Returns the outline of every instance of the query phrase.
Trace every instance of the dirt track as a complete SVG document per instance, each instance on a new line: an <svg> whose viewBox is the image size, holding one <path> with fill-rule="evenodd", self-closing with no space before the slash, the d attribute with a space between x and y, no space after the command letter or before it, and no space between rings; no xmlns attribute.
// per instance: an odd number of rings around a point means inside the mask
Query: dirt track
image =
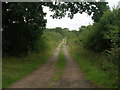
<svg viewBox="0 0 120 90"><path fill-rule="evenodd" d="M69 54L67 49L65 45L63 49L67 62L67 64L65 70L63 71L63 75L61 77L59 84L56 86L59 88L94 88L94 86L90 81L85 79L84 75L80 70L79 66L77 65Z"/></svg>
<svg viewBox="0 0 120 90"><path fill-rule="evenodd" d="M51 58L45 65L41 67L37 70L32 73L24 78L18 82L14 83L10 88L47 88L47 86L50 82L55 74L55 66L59 52L60 48L62 43L64 43L64 46L63 51L65 55L67 62L67 64L59 81L59 82L55 83L57 84L53 86L56 88L95 88L93 84L88 80L85 79L84 75L81 71L79 67L74 61L70 55L68 51L66 46L65 45L66 40L63 40L63 41L58 47Z"/></svg>

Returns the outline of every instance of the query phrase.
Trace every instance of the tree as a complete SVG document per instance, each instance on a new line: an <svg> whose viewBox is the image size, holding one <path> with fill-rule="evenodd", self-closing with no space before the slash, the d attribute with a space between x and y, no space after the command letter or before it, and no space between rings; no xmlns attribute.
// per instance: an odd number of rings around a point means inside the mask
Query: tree
<svg viewBox="0 0 120 90"><path fill-rule="evenodd" d="M79 29L80 34L81 33L86 30L87 27L85 26L81 26Z"/></svg>
<svg viewBox="0 0 120 90"><path fill-rule="evenodd" d="M109 7L106 5L109 3L105 2L89 2L85 1L87 2L66 2L62 3L64 2L61 3L61 2L53 4L50 4L46 3L45 5L50 7L52 12L54 12L54 15L51 16L54 18L59 18L59 19L63 17L65 17L65 15L69 15L67 16L72 19L74 16L74 14L78 13L83 14L81 13L85 12L89 15L92 15L92 20L93 18L94 22L99 22L100 19L104 13L108 10L109 10Z"/></svg>
<svg viewBox="0 0 120 90"><path fill-rule="evenodd" d="M35 45L40 36L41 34L42 36L42 31L45 26L46 22L46 20L44 20L45 13L43 11L43 7L42 9L41 3L2 3L3 13L3 31L3 54L7 53L8 55L15 54L15 55L20 54L24 54L33 50L35 50L36 46Z"/></svg>

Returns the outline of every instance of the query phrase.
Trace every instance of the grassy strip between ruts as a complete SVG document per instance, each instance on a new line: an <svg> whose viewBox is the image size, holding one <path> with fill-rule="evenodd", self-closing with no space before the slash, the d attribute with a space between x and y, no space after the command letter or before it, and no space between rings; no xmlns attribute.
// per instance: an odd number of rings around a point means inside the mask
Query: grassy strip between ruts
<svg viewBox="0 0 120 90"><path fill-rule="evenodd" d="M97 54L86 50L82 48L78 48L78 49L74 46L76 45L71 45L69 48L69 49L71 52L71 54L75 60L79 65L82 70L85 74L86 78L90 80L99 87L110 88L115 88L114 80L115 76L114 73L110 73L112 72L108 70L106 71L102 70L99 65L99 61L107 59L106 57L98 55Z"/></svg>
<svg viewBox="0 0 120 90"><path fill-rule="evenodd" d="M18 81L22 78L24 77L38 68L42 65L46 63L50 56L53 54L55 47L51 48L50 47L49 53L47 49L46 51L39 53L33 53L25 57L5 57L1 60L3 60L2 65L2 88L6 88L10 86L12 84ZM58 44L54 45L57 46L57 45Z"/></svg>
<svg viewBox="0 0 120 90"><path fill-rule="evenodd" d="M56 67L56 72L53 78L51 79L53 80L48 86L49 88L53 88L55 84L59 81L65 67L66 63L66 59L64 55L63 50L62 50L64 45L62 43L61 49L60 47L60 52L58 58L58 60L55 67Z"/></svg>

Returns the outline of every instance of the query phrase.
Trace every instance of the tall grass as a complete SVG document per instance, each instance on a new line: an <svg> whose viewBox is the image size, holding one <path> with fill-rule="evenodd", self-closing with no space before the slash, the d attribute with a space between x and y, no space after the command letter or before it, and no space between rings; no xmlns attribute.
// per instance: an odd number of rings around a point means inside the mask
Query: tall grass
<svg viewBox="0 0 120 90"><path fill-rule="evenodd" d="M80 67L81 69L85 74L86 78L90 80L96 85L99 87L111 88L115 88L117 87L115 81L116 83L116 75L112 69L115 66L109 62L109 58L103 55L98 54L91 51L84 49L81 45L81 47L76 45L70 44L69 45L69 49L71 53L71 54ZM110 64L111 66L108 65Z"/></svg>
<svg viewBox="0 0 120 90"><path fill-rule="evenodd" d="M55 44L49 42L49 46L48 49L45 50L41 52L37 53L32 53L27 56L21 57L3 57L2 68L2 88L6 88L10 86L12 84L18 81L27 75L35 70L41 66L46 63L50 56L52 55L55 48L57 44L53 43Z"/></svg>

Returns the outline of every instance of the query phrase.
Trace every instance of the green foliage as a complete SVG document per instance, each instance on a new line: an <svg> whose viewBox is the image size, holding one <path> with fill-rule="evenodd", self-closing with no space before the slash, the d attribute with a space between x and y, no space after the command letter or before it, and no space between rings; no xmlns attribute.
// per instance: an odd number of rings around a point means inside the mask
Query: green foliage
<svg viewBox="0 0 120 90"><path fill-rule="evenodd" d="M111 60L113 64L114 63L116 66L116 70L115 70L118 75L120 74L118 70L119 70L120 66L120 26L119 28L120 22L120 9L115 9L117 10L114 9L113 11L109 12L107 12L104 16L103 18L102 16L101 23L106 24L106 27L103 25L107 30L104 34L104 38L106 39L106 38L110 40L112 44L111 45L112 48L106 52L111 56ZM116 82L119 86L120 84L120 79L117 75L116 80Z"/></svg>
<svg viewBox="0 0 120 90"><path fill-rule="evenodd" d="M43 11L41 3L22 3L18 2L20 3L2 3L2 6L3 10L2 9L3 15L3 33L3 55L7 54L8 55L14 55L23 54L23 55L29 52L31 52L36 49L36 43L40 36L41 36L43 28L45 27L46 20L44 20L45 13Z"/></svg>
<svg viewBox="0 0 120 90"><path fill-rule="evenodd" d="M86 31L84 30L88 27L84 26L82 26L79 28L79 32L82 33L84 31Z"/></svg>
<svg viewBox="0 0 120 90"><path fill-rule="evenodd" d="M99 3L95 3L95 4L98 9L97 11L95 8L91 10L94 12L92 18L94 21L95 22L99 22L104 13L108 10L109 10L109 6L107 6L107 2L97 2Z"/></svg>
<svg viewBox="0 0 120 90"><path fill-rule="evenodd" d="M81 34L79 35L80 41L82 41L83 44L85 48L98 52L101 52L107 49L118 47L120 46L120 42L118 41L120 41L119 37L120 39L120 34L119 27L118 25L120 20L119 20L118 16L119 18L120 12L119 14L120 10L112 10L114 11L109 11L104 14L100 21L101 22L95 23L92 25L87 26L83 31L82 29L82 33L80 28L80 30Z"/></svg>
<svg viewBox="0 0 120 90"><path fill-rule="evenodd" d="M105 13L103 17L101 18L100 25L104 28L102 29L106 29L106 31L104 35L105 38L110 39L112 43L112 47L119 47L120 45L120 41L119 43L120 39L119 36L120 38L120 26L119 28L120 20L120 9L116 10L114 9L113 11L109 11Z"/></svg>
<svg viewBox="0 0 120 90"><path fill-rule="evenodd" d="M84 47L88 49L92 50L96 52L100 52L104 50L109 48L110 46L110 41L106 39L103 38L104 36L102 31L98 23L94 23L92 27L92 25L88 26L87 26L86 30L83 30L85 31L81 34L79 36L81 43L83 43Z"/></svg>
<svg viewBox="0 0 120 90"><path fill-rule="evenodd" d="M59 19L63 17L65 17L66 13L68 16L68 17L72 19L74 16L74 14L78 13L83 14L81 13L85 12L89 15L93 14L92 16L92 20L93 18L94 22L98 22L106 10L110 9L109 8L107 5L107 2L72 2L72 3L70 2L66 2L62 3L64 2L60 3L62 2L57 3L57 1L51 9L51 11L54 11L55 12L54 15L51 16L54 18L59 18Z"/></svg>
<svg viewBox="0 0 120 90"><path fill-rule="evenodd" d="M75 44L74 41L71 40L71 43L70 40L68 44L69 46L69 50L71 54L75 60L79 65L83 72L84 72L87 79L92 81L93 83L99 87L114 88L116 88L118 84L118 82L116 82L118 75L116 72L117 68L116 70L116 67L113 62L109 61L111 60L110 57L109 57L105 55L101 55L100 53L96 53L88 50L82 47L82 44Z"/></svg>
<svg viewBox="0 0 120 90"><path fill-rule="evenodd" d="M63 39L63 35L61 33L57 32L56 33L56 29L45 29L43 32L43 38L45 38L45 41L52 41L56 42L62 40Z"/></svg>
<svg viewBox="0 0 120 90"><path fill-rule="evenodd" d="M67 42L71 42L76 40L77 37L75 32L73 31L69 31L69 33L68 31L66 35L67 39Z"/></svg>
<svg viewBox="0 0 120 90"><path fill-rule="evenodd" d="M72 54L75 55L77 62L81 64L80 65L85 65L85 66L83 66L83 71L85 67L86 68L92 67L92 66L93 65L97 66L98 69L102 70L102 73L106 73L101 77L103 79L102 77L105 76L104 78L104 80L102 81L100 81L100 85L101 85L109 87L118 87L120 84L120 80L118 75L119 75L120 61L120 26L119 28L120 20L120 9L115 9L112 11L107 11L100 20L99 22L95 23L92 25L91 25L84 27L83 25L77 33L79 33L79 36L76 35L76 37L74 36L75 34L72 36L70 37L75 37L74 39L72 38L70 39L68 44L69 44L71 51L71 52L75 52ZM87 75L91 77L94 80L95 80L98 78L94 79L92 76L93 73L93 77L95 72L92 72L92 68L91 70L86 73L92 73ZM87 62L92 64L92 65L88 65L88 67L86 67L86 65ZM108 82L104 81L107 80ZM96 74L98 72L97 70ZM106 76L108 76L108 78L107 78ZM69 40L69 37L68 38ZM81 61L82 60L84 61ZM101 74L101 71L100 72ZM99 78L99 75L98 76ZM105 78L106 77L106 80ZM106 85L105 84L106 82Z"/></svg>

